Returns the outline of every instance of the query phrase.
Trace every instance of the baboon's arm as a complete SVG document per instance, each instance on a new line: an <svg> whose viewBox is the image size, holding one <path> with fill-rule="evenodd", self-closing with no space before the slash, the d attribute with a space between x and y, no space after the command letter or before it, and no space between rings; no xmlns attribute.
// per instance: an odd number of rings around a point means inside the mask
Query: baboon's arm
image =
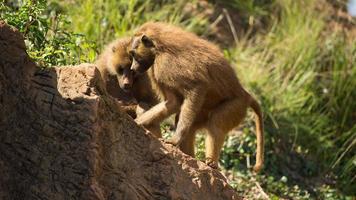
<svg viewBox="0 0 356 200"><path fill-rule="evenodd" d="M196 87L188 93L182 104L179 116L176 132L168 142L175 145L179 145L185 137L187 133L188 134L189 134L193 124L196 119L197 115L201 109L202 106L205 100L205 94L206 94L205 90L200 87Z"/></svg>
<svg viewBox="0 0 356 200"><path fill-rule="evenodd" d="M166 97L166 100L156 105L147 111L145 112L135 120L137 124L141 125L146 126L150 125L154 123L159 123L172 114L177 112L179 109L179 105L177 99L174 94L169 93Z"/></svg>

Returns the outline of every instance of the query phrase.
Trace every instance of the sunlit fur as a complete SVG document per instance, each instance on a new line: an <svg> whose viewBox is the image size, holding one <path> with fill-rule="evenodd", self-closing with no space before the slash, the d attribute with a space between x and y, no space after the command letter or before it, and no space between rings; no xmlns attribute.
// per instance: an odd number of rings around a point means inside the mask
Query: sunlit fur
<svg viewBox="0 0 356 200"><path fill-rule="evenodd" d="M120 69L122 72L125 70L130 69L131 63L130 57L127 51L127 48L130 44L130 38L122 38L114 41L109 44L105 49L102 54L100 54L96 63L98 66L104 80L108 80L109 76L113 76L117 77L118 83L119 83L121 88L123 88L123 84L124 74L119 74ZM130 75L128 76L132 76L127 73L126 72L125 76Z"/></svg>
<svg viewBox="0 0 356 200"><path fill-rule="evenodd" d="M138 76L134 76L132 71L130 70L131 64L131 59L127 48L129 47L131 39L129 38L122 38L114 41L107 45L101 55L100 54L96 63L103 79L105 83L106 87L110 94L115 94L115 97L124 100L129 100L131 96L134 98L138 105L134 107L130 106L125 107L129 113L134 111L131 109L134 109L135 114L139 116L144 111L148 109L154 105L158 103L158 99L153 92L151 87L151 83L148 77L147 73L143 73ZM148 130L158 137L161 137L161 133L159 123L155 123L147 126L145 126ZM123 91L123 84L125 81L125 79L131 83L131 87ZM116 77L117 81L112 81L110 77ZM121 69L122 74L118 73Z"/></svg>
<svg viewBox="0 0 356 200"><path fill-rule="evenodd" d="M233 69L218 48L213 44L175 26L163 23L149 22L140 27L133 36L130 52L139 65L135 70L142 71L146 70L151 80L154 91L163 101L136 119L136 123L145 125L160 122L171 114L176 113L180 110L178 123L176 132L168 142L179 146L186 153L194 156L194 143L196 130L203 128L207 130L206 144L206 152L207 164L213 167L217 167L220 151L227 133L244 119L248 107L252 107L256 114L256 127L257 143L256 164L253 170L258 171L262 168L264 159L263 124L261 110L257 102L240 84ZM146 42L148 37L150 46L145 45L144 38ZM152 66L147 66L147 63L152 63Z"/></svg>

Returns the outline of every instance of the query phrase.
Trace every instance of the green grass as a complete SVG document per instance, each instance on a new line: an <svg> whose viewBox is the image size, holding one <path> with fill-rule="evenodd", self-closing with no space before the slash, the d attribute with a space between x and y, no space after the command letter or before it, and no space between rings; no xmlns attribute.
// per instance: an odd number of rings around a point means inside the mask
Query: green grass
<svg viewBox="0 0 356 200"><path fill-rule="evenodd" d="M355 193L355 146L355 131L356 89L355 47L355 42L346 41L342 33L332 33L324 37L324 18L326 13L315 12L317 1L303 1L299 3L295 1L279 1L278 5L281 7L281 15L267 34L256 36L255 40L242 41L235 49L231 50L229 57L235 60L239 77L261 100L266 118L267 158L276 157L268 162L267 171L273 171L268 168L275 168L274 172L283 175L292 175L292 173L285 174L284 168L291 170L300 170L299 174L304 178L323 176L327 174L338 179L341 187L346 192L350 194ZM287 161L286 155L291 156L290 151L303 159L301 166L287 167L295 164L293 160ZM279 149L276 153L276 145Z"/></svg>
<svg viewBox="0 0 356 200"><path fill-rule="evenodd" d="M216 2L238 12L243 21L242 34L252 27L257 30L249 35L242 35L237 44L224 49L224 53L236 69L237 74L244 86L260 101L264 111L266 139L266 167L262 174L253 176L247 168L247 163L254 164L255 142L253 118L250 114L240 128L241 132L235 132L227 138L221 157L221 163L226 173L231 175L230 182L239 193L247 195L255 186L255 181L259 182L271 199L349 199L356 194L356 156L355 152L356 138L356 100L356 42L354 38L348 38L341 32L333 32L327 29L327 14L319 6L325 4L324 0L303 0L299 1L285 0L242 1L238 0L229 1L221 0ZM0 17L18 28L25 36L30 55L40 63L48 66L92 62L103 46L115 38L129 35L142 23L152 20L164 21L183 26L188 30L200 34L209 32L211 20L204 15L194 16L184 12L184 7L189 1L167 0L152 1L136 0L89 0L63 1L51 0L32 3L26 0L24 6L6 6L1 2ZM197 157L204 160L204 139L200 135L197 140ZM263 24L257 27L250 23L251 17ZM191 5L197 6L199 1L192 1ZM31 26L25 28L30 20ZM33 9L30 15L27 9ZM168 125L162 127L167 130Z"/></svg>
<svg viewBox="0 0 356 200"><path fill-rule="evenodd" d="M191 18L183 19L184 17L181 13L183 6L189 1L159 0L161 1L145 0L119 0L115 1L91 0L78 0L78 1L67 3L63 3L62 6L76 8L66 10L67 13L72 23L71 26L75 32L84 33L89 40L95 41L99 48L100 49L106 44L115 38L130 35L133 31L133 30L146 21L163 21L175 24L179 23L191 29L197 29L206 24L206 20Z"/></svg>

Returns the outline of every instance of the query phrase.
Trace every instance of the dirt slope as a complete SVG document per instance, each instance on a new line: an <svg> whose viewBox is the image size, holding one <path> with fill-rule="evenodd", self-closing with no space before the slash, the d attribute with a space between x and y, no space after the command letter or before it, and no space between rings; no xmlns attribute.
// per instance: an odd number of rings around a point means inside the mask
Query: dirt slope
<svg viewBox="0 0 356 200"><path fill-rule="evenodd" d="M127 115L122 112L115 100L108 96L103 88L99 73L93 64L84 64L77 66L57 67L41 70L30 60L25 51L25 46L22 36L15 30L0 21L0 177L0 199L118 199L122 200L165 199L207 200L212 199L240 199L229 185L219 171L211 169L203 163L185 155L175 148L160 141L147 134Z"/></svg>

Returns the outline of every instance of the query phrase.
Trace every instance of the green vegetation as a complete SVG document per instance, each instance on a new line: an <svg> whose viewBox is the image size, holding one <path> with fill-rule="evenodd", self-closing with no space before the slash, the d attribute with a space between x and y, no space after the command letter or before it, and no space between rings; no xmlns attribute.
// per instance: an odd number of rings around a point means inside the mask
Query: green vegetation
<svg viewBox="0 0 356 200"><path fill-rule="evenodd" d="M37 1L20 1L0 2L0 19L4 20L9 24L19 29L19 31L23 33L28 50L29 55L42 66L49 66L71 64L95 60L96 52L94 51L95 43L89 43L83 35L73 33L69 27L71 26L66 16L63 16L54 6L47 6L47 2L43 0Z"/></svg>
<svg viewBox="0 0 356 200"><path fill-rule="evenodd" d="M237 74L247 89L257 97L262 104L265 116L266 152L266 169L259 175L251 174L247 167L249 163L254 164L255 141L253 115L249 116L239 131L235 131L227 138L221 157L221 163L225 173L238 192L254 198L251 194L259 183L271 199L352 199L356 194L356 66L356 40L345 31L332 28L331 23L355 29L355 18L346 25L344 21L327 14L334 14L333 10L344 7L345 1L334 1L332 6L327 0L318 1L314 0L265 0L261 1L251 0L222 0L208 3L171 0L114 0L38 1L0 2L0 18L19 29L24 34L30 56L43 66L61 65L92 61L105 44L117 37L131 34L136 27L148 20L159 20L181 25L189 30L218 42L217 37L210 33L214 27L210 27L218 17L212 14L200 14L205 10L213 10L218 15L223 12L217 8L227 8L230 15L236 14L240 20L236 28L239 37L237 42L231 41L229 46L222 46L226 56L236 68ZM197 156L203 158L204 141L201 135L197 141ZM187 7L194 9L187 13ZM225 21L218 24L229 24Z"/></svg>

